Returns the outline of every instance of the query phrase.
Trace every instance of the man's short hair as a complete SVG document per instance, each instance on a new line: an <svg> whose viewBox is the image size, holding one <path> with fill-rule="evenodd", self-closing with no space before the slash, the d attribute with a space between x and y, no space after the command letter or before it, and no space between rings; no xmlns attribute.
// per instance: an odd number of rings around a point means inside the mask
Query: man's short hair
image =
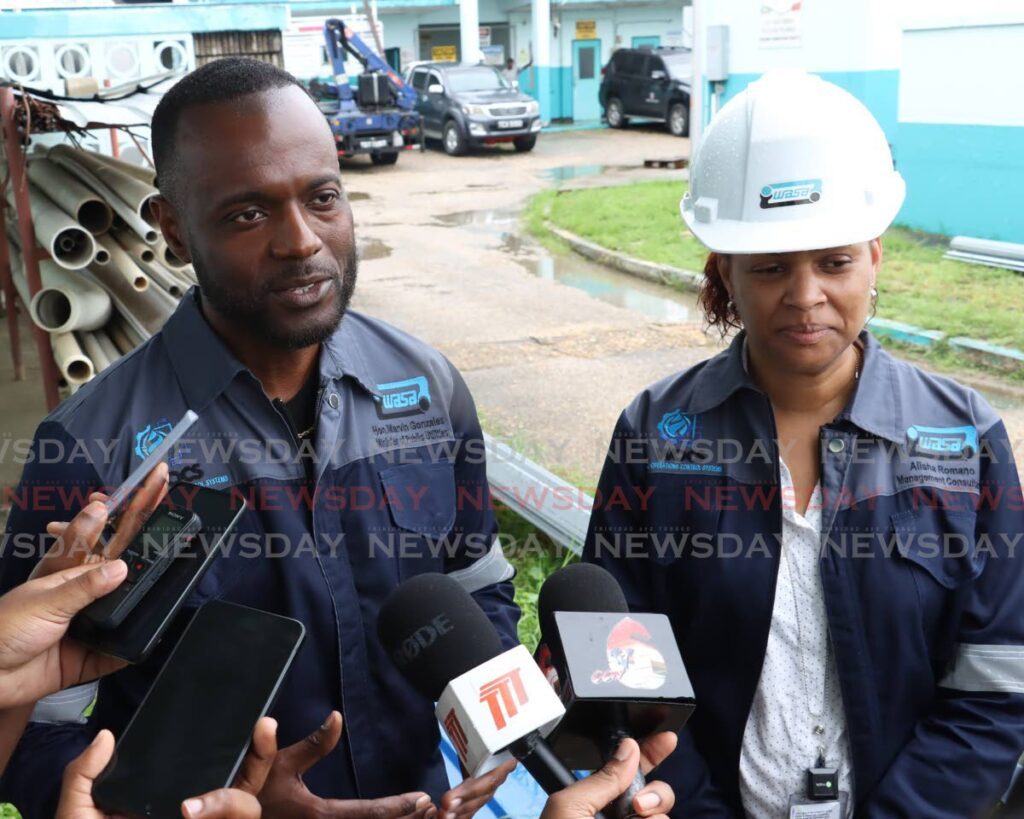
<svg viewBox="0 0 1024 819"><path fill-rule="evenodd" d="M227 57L206 64L185 76L164 95L155 109L152 121L151 140L158 187L165 197L174 202L179 192L180 176L176 142L177 131L182 114L191 107L207 104L232 101L249 95L294 85L305 90L296 78L284 70L264 61L246 57Z"/></svg>

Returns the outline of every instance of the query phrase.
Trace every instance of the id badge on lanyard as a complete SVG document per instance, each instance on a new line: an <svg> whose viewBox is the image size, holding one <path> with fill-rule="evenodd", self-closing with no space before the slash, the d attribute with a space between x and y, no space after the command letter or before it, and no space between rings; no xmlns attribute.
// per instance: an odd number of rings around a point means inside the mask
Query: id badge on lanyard
<svg viewBox="0 0 1024 819"><path fill-rule="evenodd" d="M806 790L804 794L793 794L789 800L788 819L846 819L849 794L839 790L839 773L838 768L827 767L823 758L819 757L817 765L806 770Z"/></svg>

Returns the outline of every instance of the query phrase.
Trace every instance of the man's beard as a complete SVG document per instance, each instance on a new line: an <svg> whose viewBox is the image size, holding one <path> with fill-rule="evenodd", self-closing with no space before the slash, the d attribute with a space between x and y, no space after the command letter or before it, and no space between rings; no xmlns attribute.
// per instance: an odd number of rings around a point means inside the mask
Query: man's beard
<svg viewBox="0 0 1024 819"><path fill-rule="evenodd" d="M332 335L342 320L354 292L357 277L358 259L354 241L342 271L332 270L315 263L297 264L289 268L280 276L280 280L267 283L257 290L246 292L233 292L221 287L216 277L211 275L200 259L194 258L193 264L203 299L222 317L250 334L283 349L296 350L322 343ZM275 324L270 318L267 303L275 289L283 283L319 274L329 276L334 294L333 307L330 313L322 319L305 322L301 326L285 327Z"/></svg>

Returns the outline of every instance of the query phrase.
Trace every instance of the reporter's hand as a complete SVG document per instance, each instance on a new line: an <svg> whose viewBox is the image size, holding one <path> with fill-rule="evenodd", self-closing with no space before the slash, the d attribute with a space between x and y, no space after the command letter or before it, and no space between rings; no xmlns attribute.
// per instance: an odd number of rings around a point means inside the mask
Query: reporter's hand
<svg viewBox="0 0 1024 819"><path fill-rule="evenodd" d="M126 665L123 661L101 654L65 637L71 619L85 606L116 588L125 578L128 569L121 560L92 565L82 565L28 581L0 597L0 708L30 704L51 693L116 671Z"/></svg>
<svg viewBox="0 0 1024 819"><path fill-rule="evenodd" d="M188 819L261 819L260 805L255 796L262 786L271 767L276 749L276 722L269 718L261 718L255 727L252 744L232 788L215 790L201 796L188 799L182 804L182 815ZM68 765L64 773L61 796L55 819L106 819L106 815L95 806L92 795L95 780L110 761L115 745L113 736L108 730L102 730L87 749Z"/></svg>
<svg viewBox="0 0 1024 819"><path fill-rule="evenodd" d="M261 819L261 807L257 797L264 786L277 752L276 732L277 722L271 718L265 717L259 720L254 730L252 744L234 781L231 788L214 790L200 796L187 799L182 805L182 814L185 819Z"/></svg>
<svg viewBox="0 0 1024 819"><path fill-rule="evenodd" d="M118 557L139 531L166 495L168 488L168 469L166 463L159 463L148 475L116 518L115 532L102 551L97 547L108 518L104 503L109 498L101 493L92 493L89 504L70 522L55 521L47 524L47 533L56 538L55 542L33 569L30 579L44 576L83 564Z"/></svg>
<svg viewBox="0 0 1024 819"><path fill-rule="evenodd" d="M468 777L460 784L443 795L440 807L440 812L443 819L458 819L471 817L491 799L517 765L517 761L513 759L489 772L478 777Z"/></svg>
<svg viewBox="0 0 1024 819"><path fill-rule="evenodd" d="M633 738L623 740L614 757L601 769L550 797L540 819L590 819L630 787L638 767L646 774L667 757L675 748L678 738L674 732L664 732L648 737L640 747ZM674 804L674 793L665 782L655 781L647 784L634 798L633 806L639 816L648 819L666 819Z"/></svg>
<svg viewBox="0 0 1024 819"><path fill-rule="evenodd" d="M259 796L265 818L270 819L291 819L295 817L320 817L326 819L400 819L407 817L418 819L432 819L438 814L427 793L417 792L371 800L353 800L323 799L311 793L301 779L304 774L334 749L342 734L342 720L339 712L331 712L324 724L306 738L278 752L266 782Z"/></svg>

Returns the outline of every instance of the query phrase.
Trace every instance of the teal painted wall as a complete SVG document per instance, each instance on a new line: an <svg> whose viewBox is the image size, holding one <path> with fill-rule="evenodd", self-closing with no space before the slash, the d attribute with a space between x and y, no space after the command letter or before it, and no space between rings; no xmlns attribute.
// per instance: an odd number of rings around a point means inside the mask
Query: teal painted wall
<svg viewBox="0 0 1024 819"><path fill-rule="evenodd" d="M255 30L286 29L288 17L288 6L282 2L231 2L202 4L99 7L78 10L60 9L42 9L0 13L0 39L59 38L113 36L132 34L197 33L238 29Z"/></svg>
<svg viewBox="0 0 1024 819"><path fill-rule="evenodd" d="M1020 243L1024 243L1024 217L1021 206L1024 183L1024 127L909 123L899 123L896 144L896 164L907 183L907 198L898 218L900 223L931 232L949 235L966 235Z"/></svg>
<svg viewBox="0 0 1024 819"><path fill-rule="evenodd" d="M520 89L539 101L541 106L541 116L544 121L572 117L572 67L555 67L537 68L532 66L519 71ZM537 90L537 74L540 70L546 72L549 80L549 91L545 99L540 97Z"/></svg>
<svg viewBox="0 0 1024 819"><path fill-rule="evenodd" d="M879 122L891 145L895 142L897 131L897 115L899 80L899 70L878 70L874 71L828 72L812 72L850 92L868 107ZM725 85L724 102L739 93L760 75L756 74L738 74L730 76Z"/></svg>

